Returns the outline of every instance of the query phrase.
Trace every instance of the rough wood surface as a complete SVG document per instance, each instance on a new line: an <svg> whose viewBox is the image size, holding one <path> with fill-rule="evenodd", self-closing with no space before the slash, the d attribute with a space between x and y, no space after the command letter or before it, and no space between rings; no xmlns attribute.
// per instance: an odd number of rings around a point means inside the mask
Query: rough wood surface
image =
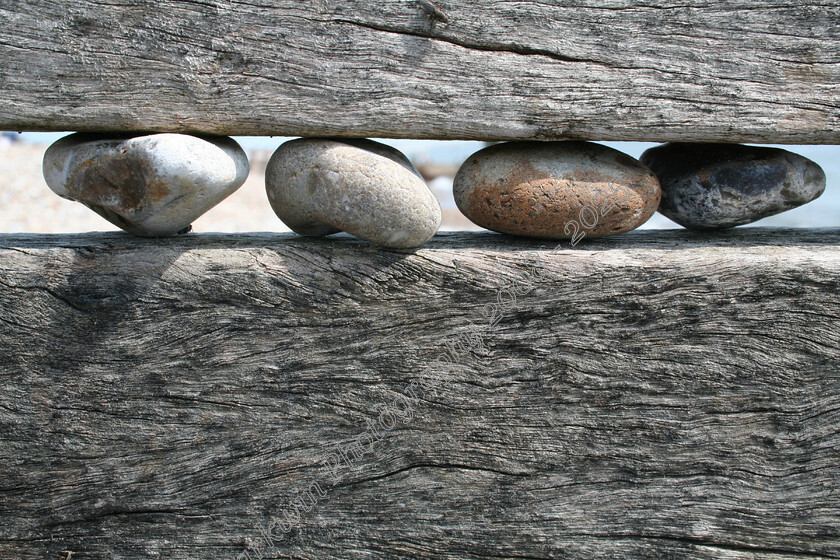
<svg viewBox="0 0 840 560"><path fill-rule="evenodd" d="M0 5L0 130L151 130L253 135L354 136L459 139L709 140L778 143L840 143L840 3L836 0L645 0L555 0L548 2L509 0L247 0L1 0Z"/></svg>
<svg viewBox="0 0 840 560"><path fill-rule="evenodd" d="M351 239L313 240L282 234L204 235L154 241L117 234L0 236L0 557L20 559L250 558L339 559L641 558L788 559L840 557L840 251L840 230L744 230L706 236L682 231L636 233L569 246L483 234L443 234L416 252L384 250ZM267 525L273 544L259 544Z"/></svg>

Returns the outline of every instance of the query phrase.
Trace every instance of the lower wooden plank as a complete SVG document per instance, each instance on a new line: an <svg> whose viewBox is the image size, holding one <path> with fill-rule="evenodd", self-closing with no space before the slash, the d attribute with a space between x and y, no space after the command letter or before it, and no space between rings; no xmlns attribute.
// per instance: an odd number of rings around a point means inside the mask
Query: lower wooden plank
<svg viewBox="0 0 840 560"><path fill-rule="evenodd" d="M342 558L482 559L497 558L840 558L840 295L840 230L740 229L711 236L682 231L642 232L577 245L521 240L493 234L445 234L413 252L383 250L346 237L324 240L274 234L186 236L167 240L138 240L122 234L0 236L0 558L67 558Z"/></svg>

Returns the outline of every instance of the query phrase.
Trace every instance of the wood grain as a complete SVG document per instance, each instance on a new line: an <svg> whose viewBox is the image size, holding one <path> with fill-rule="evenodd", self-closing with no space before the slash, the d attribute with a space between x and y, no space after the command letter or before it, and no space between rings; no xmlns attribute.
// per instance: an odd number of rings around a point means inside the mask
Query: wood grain
<svg viewBox="0 0 840 560"><path fill-rule="evenodd" d="M443 234L416 251L385 250L345 237L306 240L289 234L193 235L155 241L114 234L1 236L0 249L0 558L67 558L273 558L313 559L672 558L792 559L840 557L840 273L839 230L771 230L756 228L709 235L683 231L641 232L569 246L488 234ZM259 533L274 519L294 519L289 527L270 526L273 547Z"/></svg>
<svg viewBox="0 0 840 560"><path fill-rule="evenodd" d="M728 141L770 143L840 143L840 2L792 0L679 0L554 0L547 2L507 0L312 0L14 0L0 1L0 98L0 130L46 130L169 131L218 134L466 139L547 139Z"/></svg>

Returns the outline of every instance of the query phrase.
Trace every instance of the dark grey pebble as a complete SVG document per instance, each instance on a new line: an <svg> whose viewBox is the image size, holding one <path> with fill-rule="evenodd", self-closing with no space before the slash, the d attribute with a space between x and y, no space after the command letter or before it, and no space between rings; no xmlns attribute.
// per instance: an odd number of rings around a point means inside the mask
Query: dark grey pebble
<svg viewBox="0 0 840 560"><path fill-rule="evenodd" d="M661 200L658 211L682 226L697 229L721 229L745 224L798 207L819 197L825 189L826 177L820 166L804 157L782 149L731 144L710 144L670 143L646 150L640 160L656 174L661 185Z"/></svg>

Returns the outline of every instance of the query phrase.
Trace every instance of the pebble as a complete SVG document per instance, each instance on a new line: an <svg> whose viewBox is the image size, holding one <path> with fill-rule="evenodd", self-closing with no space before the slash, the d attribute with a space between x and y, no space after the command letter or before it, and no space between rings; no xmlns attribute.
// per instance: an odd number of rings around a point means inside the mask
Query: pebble
<svg viewBox="0 0 840 560"><path fill-rule="evenodd" d="M531 237L577 240L584 236L597 237L619 234L635 229L649 219L659 205L660 191L658 181L651 171L630 156L603 145L580 141L540 142L527 141L496 144L483 149L469 157L458 171L452 188L458 208L477 225L502 233Z"/></svg>
<svg viewBox="0 0 840 560"><path fill-rule="evenodd" d="M708 144L670 143L647 150L640 159L655 172L661 182L662 196L659 212L684 227L698 229L723 229L745 224L795 208L819 197L825 189L826 177L819 165L804 157L782 149L731 144Z"/></svg>
<svg viewBox="0 0 840 560"><path fill-rule="evenodd" d="M441 207L412 163L398 150L371 140L348 140L306 138L289 141L278 148L269 161L266 170L266 190L271 205L278 217L293 231L305 236L323 236L343 231L376 244L393 248L412 248L423 244L435 235L441 223Z"/></svg>
<svg viewBox="0 0 840 560"><path fill-rule="evenodd" d="M44 156L43 173L48 186L61 197L80 202L127 232L143 237L160 237L188 231L193 221L239 188L248 176L249 166L246 154L234 140L226 137L201 137L167 133L133 137L108 136L79 133L62 138L49 147Z"/></svg>

